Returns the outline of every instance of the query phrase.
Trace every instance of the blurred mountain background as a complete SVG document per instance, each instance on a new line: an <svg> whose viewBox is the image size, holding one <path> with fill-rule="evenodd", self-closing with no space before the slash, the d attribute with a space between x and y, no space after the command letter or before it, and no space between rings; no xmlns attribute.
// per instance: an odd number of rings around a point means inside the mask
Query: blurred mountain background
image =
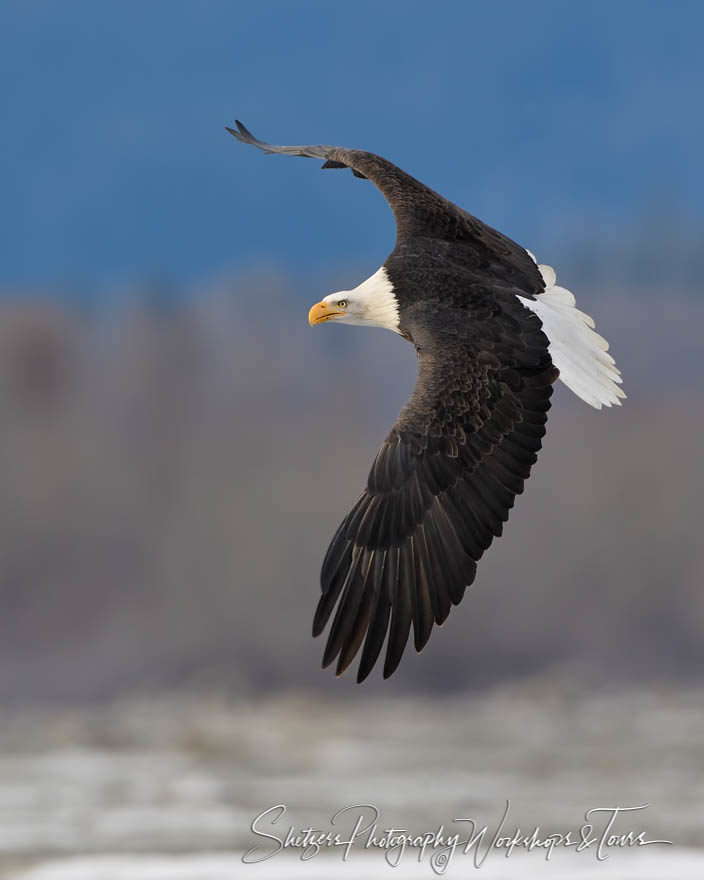
<svg viewBox="0 0 704 880"><path fill-rule="evenodd" d="M533 675L586 676L599 681L692 680L704 673L704 551L698 534L702 495L704 204L701 34L704 6L695 2L552 3L358 3L353 6L278 3L5 2L0 6L1 150L0 321L0 696L5 702L47 699L82 700L177 689L221 688L238 695L302 689L357 693L351 675L338 682L318 669L322 646L309 636L325 544L363 485L375 451L413 384L416 360L410 346L386 333L306 326L307 307L331 290L350 288L377 269L393 245L393 217L374 187L345 173L320 174L315 162L266 157L236 144L223 130L236 115L265 140L345 144L380 152L551 263L611 344L630 396L621 410L596 413L559 388L542 455L501 539L488 551L473 589L419 658L408 655L395 679L395 691L456 691ZM365 691L386 693L376 678Z"/></svg>

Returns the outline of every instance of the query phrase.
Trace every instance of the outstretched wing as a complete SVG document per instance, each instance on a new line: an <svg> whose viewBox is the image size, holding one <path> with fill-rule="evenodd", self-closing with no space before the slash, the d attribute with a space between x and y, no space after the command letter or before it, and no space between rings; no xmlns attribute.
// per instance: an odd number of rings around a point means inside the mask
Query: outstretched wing
<svg viewBox="0 0 704 880"><path fill-rule="evenodd" d="M369 152L326 145L311 145L285 146L268 144L257 139L240 121L236 120L237 131L226 126L226 130L241 142L249 144L266 152L322 159L326 160L322 168L350 168L357 177L369 179L382 193L390 205L395 215L398 241L421 233L435 237L456 236L457 232L466 222L467 215L455 205L384 158Z"/></svg>
<svg viewBox="0 0 704 880"><path fill-rule="evenodd" d="M257 147L265 152L324 159L323 168L350 168L357 177L368 178L383 194L393 211L397 228L397 248L418 237L443 242L452 248L454 258L463 264L478 267L485 276L517 287L524 296L530 297L544 290L544 282L534 261L522 247L431 189L387 160L373 153L326 145L285 146L268 144L257 139L240 121L236 121L237 130L225 127L238 141Z"/></svg>
<svg viewBox="0 0 704 880"><path fill-rule="evenodd" d="M415 343L420 348L418 380L412 396L378 452L363 493L334 536L322 566L321 593L312 632L319 635L334 612L322 666L337 660L337 675L345 671L363 644L358 682L371 672L388 634L383 677L392 675L402 656L412 626L417 652L425 646L434 623L442 624L476 576L476 564L495 536L499 536L517 494L521 493L541 445L554 380L556 376L538 320L511 295L494 294L493 315L483 318L452 308L420 307L412 330Z"/></svg>

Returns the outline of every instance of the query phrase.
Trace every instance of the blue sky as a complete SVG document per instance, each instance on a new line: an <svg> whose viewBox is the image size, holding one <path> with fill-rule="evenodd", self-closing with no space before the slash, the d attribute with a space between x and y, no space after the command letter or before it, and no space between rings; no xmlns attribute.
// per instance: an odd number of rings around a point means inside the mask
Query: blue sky
<svg viewBox="0 0 704 880"><path fill-rule="evenodd" d="M126 283L145 278L169 278L188 284L231 271L266 265L301 273L342 266L376 268L393 246L393 220L378 192L345 172L320 172L315 161L266 156L236 143L222 128L237 115L260 137L284 143L320 142L367 148L386 156L483 219L537 251L575 241L629 238L663 208L688 228L701 228L704 202L701 32L704 28L704 4L696 2L400 2L317 3L114 0L5 0L0 7L1 115L0 286L21 288Z"/></svg>

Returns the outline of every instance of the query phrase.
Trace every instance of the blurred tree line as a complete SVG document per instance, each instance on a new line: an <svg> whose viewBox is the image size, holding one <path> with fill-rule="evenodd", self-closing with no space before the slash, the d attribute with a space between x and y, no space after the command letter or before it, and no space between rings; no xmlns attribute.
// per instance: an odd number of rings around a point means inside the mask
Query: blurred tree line
<svg viewBox="0 0 704 880"><path fill-rule="evenodd" d="M374 453L413 385L416 361L411 346L383 331L307 326L305 302L350 284L349 275L314 283L304 297L290 279L264 272L217 283L177 302L147 293L101 309L85 310L40 297L16 298L7 291L0 305L0 699L93 699L128 691L222 688L236 693L323 687L345 695L355 691L352 674L339 681L318 667L323 645L309 638L319 567L329 538L363 485ZM630 679L699 677L704 671L704 549L698 533L704 475L700 440L704 431L702 344L704 302L685 285L645 298L637 285L606 284L590 289L566 282L611 344L630 396L622 409L596 413L561 388L556 392L543 452L504 532L483 560L476 583L418 659L410 647L397 676L385 685L375 675L365 691L463 689L513 677L547 673Z"/></svg>

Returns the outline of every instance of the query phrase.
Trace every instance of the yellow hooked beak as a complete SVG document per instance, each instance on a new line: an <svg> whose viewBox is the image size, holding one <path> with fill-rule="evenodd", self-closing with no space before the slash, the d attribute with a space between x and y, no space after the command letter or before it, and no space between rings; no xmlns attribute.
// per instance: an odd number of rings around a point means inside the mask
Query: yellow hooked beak
<svg viewBox="0 0 704 880"><path fill-rule="evenodd" d="M339 315L345 315L344 311L335 308L328 303L322 301L312 306L309 312L308 320L311 326L324 322Z"/></svg>

